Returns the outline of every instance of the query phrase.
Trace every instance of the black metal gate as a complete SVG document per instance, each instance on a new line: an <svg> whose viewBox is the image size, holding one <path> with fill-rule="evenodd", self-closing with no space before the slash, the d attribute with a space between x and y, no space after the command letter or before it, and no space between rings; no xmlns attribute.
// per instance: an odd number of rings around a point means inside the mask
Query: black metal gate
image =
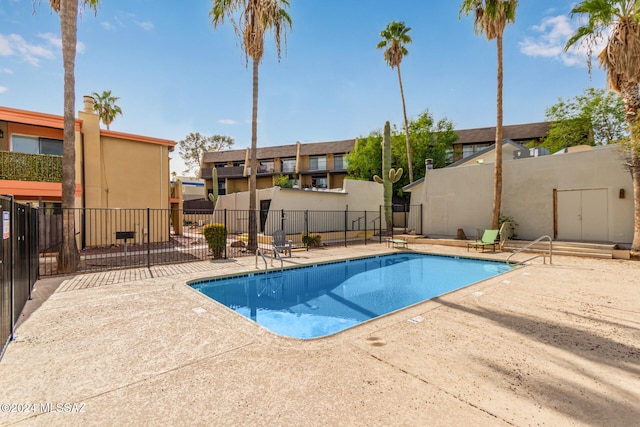
<svg viewBox="0 0 640 427"><path fill-rule="evenodd" d="M2 356L8 343L13 337L15 325L27 301L31 296L31 291L38 277L39 260L38 249L38 226L37 209L30 206L14 202L11 197L0 196L0 229L2 234L0 248L0 359Z"/></svg>

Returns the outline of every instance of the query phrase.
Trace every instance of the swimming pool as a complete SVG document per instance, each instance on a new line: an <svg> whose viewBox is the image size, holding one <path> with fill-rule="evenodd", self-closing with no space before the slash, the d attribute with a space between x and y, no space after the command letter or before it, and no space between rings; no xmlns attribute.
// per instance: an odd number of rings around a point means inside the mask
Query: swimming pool
<svg viewBox="0 0 640 427"><path fill-rule="evenodd" d="M205 279L187 283L194 289L278 334L296 338L315 338L332 334L379 316L389 313L511 270L505 263L464 258L410 253L398 253L294 268L215 279Z"/></svg>

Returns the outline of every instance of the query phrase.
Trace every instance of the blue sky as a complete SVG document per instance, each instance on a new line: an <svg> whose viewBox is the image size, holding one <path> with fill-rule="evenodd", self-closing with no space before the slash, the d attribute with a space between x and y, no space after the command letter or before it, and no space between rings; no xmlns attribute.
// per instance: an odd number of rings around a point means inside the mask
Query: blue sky
<svg viewBox="0 0 640 427"><path fill-rule="evenodd" d="M368 135L371 131L382 128L385 120L401 125L402 108L396 71L387 66L377 45L380 31L393 20L406 22L413 40L401 65L408 115L414 118L427 108L437 119L448 118L457 129L495 126L496 45L473 32L472 17L458 18L459 0L291 0L292 31L287 36L287 50L279 63L270 38L260 70L258 146L339 140ZM159 2L151 0L101 0L97 15L85 10L79 19L78 34L79 47L76 62L76 110L82 109L82 95L111 89L124 113L111 124L112 130L177 140L192 132L233 136L236 149L250 145L252 88L251 74L229 22L215 31L208 16L212 1ZM504 124L517 124L543 120L546 108L561 98L577 96L585 87L605 87L604 73L595 67L590 79L584 54L580 49L564 54L562 47L579 22L568 17L573 1L555 0L520 1L515 23L507 28L504 39ZM63 81L59 20L45 0L34 7L32 0L0 0L0 106L62 115ZM185 169L176 150L172 155L172 169L180 174Z"/></svg>

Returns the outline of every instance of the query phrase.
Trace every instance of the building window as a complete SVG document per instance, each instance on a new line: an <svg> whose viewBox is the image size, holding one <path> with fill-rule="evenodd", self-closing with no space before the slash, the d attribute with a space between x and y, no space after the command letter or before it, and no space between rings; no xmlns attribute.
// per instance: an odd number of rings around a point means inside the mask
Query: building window
<svg viewBox="0 0 640 427"><path fill-rule="evenodd" d="M44 154L62 156L63 152L63 141L61 140L18 135L11 135L11 149L13 152L17 152L29 154Z"/></svg>
<svg viewBox="0 0 640 427"><path fill-rule="evenodd" d="M334 158L334 170L346 170L347 168L347 161L345 156L341 154L339 155L335 155Z"/></svg>
<svg viewBox="0 0 640 427"><path fill-rule="evenodd" d="M313 157L309 157L309 170L326 170L326 156L317 156Z"/></svg>
<svg viewBox="0 0 640 427"><path fill-rule="evenodd" d="M492 145L491 143L486 143L488 144L474 144L464 145L462 149L462 157L463 159L483 150Z"/></svg>
<svg viewBox="0 0 640 427"><path fill-rule="evenodd" d="M295 157L294 159L282 159L281 162L281 172L284 173L291 173L295 171L296 161Z"/></svg>
<svg viewBox="0 0 640 427"><path fill-rule="evenodd" d="M62 204L59 202L45 202L40 206L43 210L45 215L61 215L62 213Z"/></svg>
<svg viewBox="0 0 640 427"><path fill-rule="evenodd" d="M218 184L218 195L225 195L226 193L226 182L224 181L219 181Z"/></svg>
<svg viewBox="0 0 640 427"><path fill-rule="evenodd" d="M312 177L312 187L317 188L327 188L327 178L323 176L324 177Z"/></svg>
<svg viewBox="0 0 640 427"><path fill-rule="evenodd" d="M12 151L17 152L29 154L39 154L39 138L35 137L31 137L15 135L12 135L11 144Z"/></svg>
<svg viewBox="0 0 640 427"><path fill-rule="evenodd" d="M274 162L272 161L259 161L258 172L259 173L273 173L274 171Z"/></svg>

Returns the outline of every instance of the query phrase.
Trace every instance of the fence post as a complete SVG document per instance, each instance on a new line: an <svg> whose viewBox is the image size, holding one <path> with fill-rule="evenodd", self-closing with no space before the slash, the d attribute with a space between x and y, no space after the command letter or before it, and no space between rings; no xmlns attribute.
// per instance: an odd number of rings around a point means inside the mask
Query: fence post
<svg viewBox="0 0 640 427"><path fill-rule="evenodd" d="M15 234L15 203L13 195L9 195L10 200L9 217L10 225L9 223L10 237L10 270L10 284L11 288L10 295L10 305L11 303L10 311L11 333L11 342L15 339L15 289L15 276L14 278L15 270L14 266L15 264L14 242Z"/></svg>
<svg viewBox="0 0 640 427"><path fill-rule="evenodd" d="M308 214L308 210L305 210L305 233L307 237L306 240L307 240L306 245L306 251L310 250L309 249L309 233Z"/></svg>
<svg viewBox="0 0 640 427"><path fill-rule="evenodd" d="M407 217L408 207L410 210L410 206L405 204L402 206L404 207L403 212L404 210L404 232L407 233L408 227Z"/></svg>
<svg viewBox="0 0 640 427"><path fill-rule="evenodd" d="M379 243L382 243L382 216L383 208L381 204L379 207L379 226L380 224L379 231Z"/></svg>
<svg viewBox="0 0 640 427"><path fill-rule="evenodd" d="M32 301L32 287L36 283L31 281L32 277L32 269L33 263L31 259L32 257L32 242L31 233L32 235L31 220L32 212L30 203L26 203L25 208L25 216L24 220L25 228L25 239L26 253L28 260L27 264L28 266L27 270L28 282L28 299Z"/></svg>
<svg viewBox="0 0 640 427"><path fill-rule="evenodd" d="M150 242L151 228L150 213L150 209L148 206L147 211L147 267L149 270L151 265L150 258Z"/></svg>
<svg viewBox="0 0 640 427"><path fill-rule="evenodd" d="M281 230L285 231L285 214L284 209L281 209Z"/></svg>
<svg viewBox="0 0 640 427"><path fill-rule="evenodd" d="M225 207L224 212L224 227L227 234L228 236L227 219L227 210ZM225 241L225 248L224 259L227 259L227 246L228 246Z"/></svg>
<svg viewBox="0 0 640 427"><path fill-rule="evenodd" d="M348 205L344 213L344 246L347 247L347 243L348 223Z"/></svg>
<svg viewBox="0 0 640 427"><path fill-rule="evenodd" d="M367 241L367 212L365 209L364 214L364 221L365 225L364 230L364 243L366 247Z"/></svg>

